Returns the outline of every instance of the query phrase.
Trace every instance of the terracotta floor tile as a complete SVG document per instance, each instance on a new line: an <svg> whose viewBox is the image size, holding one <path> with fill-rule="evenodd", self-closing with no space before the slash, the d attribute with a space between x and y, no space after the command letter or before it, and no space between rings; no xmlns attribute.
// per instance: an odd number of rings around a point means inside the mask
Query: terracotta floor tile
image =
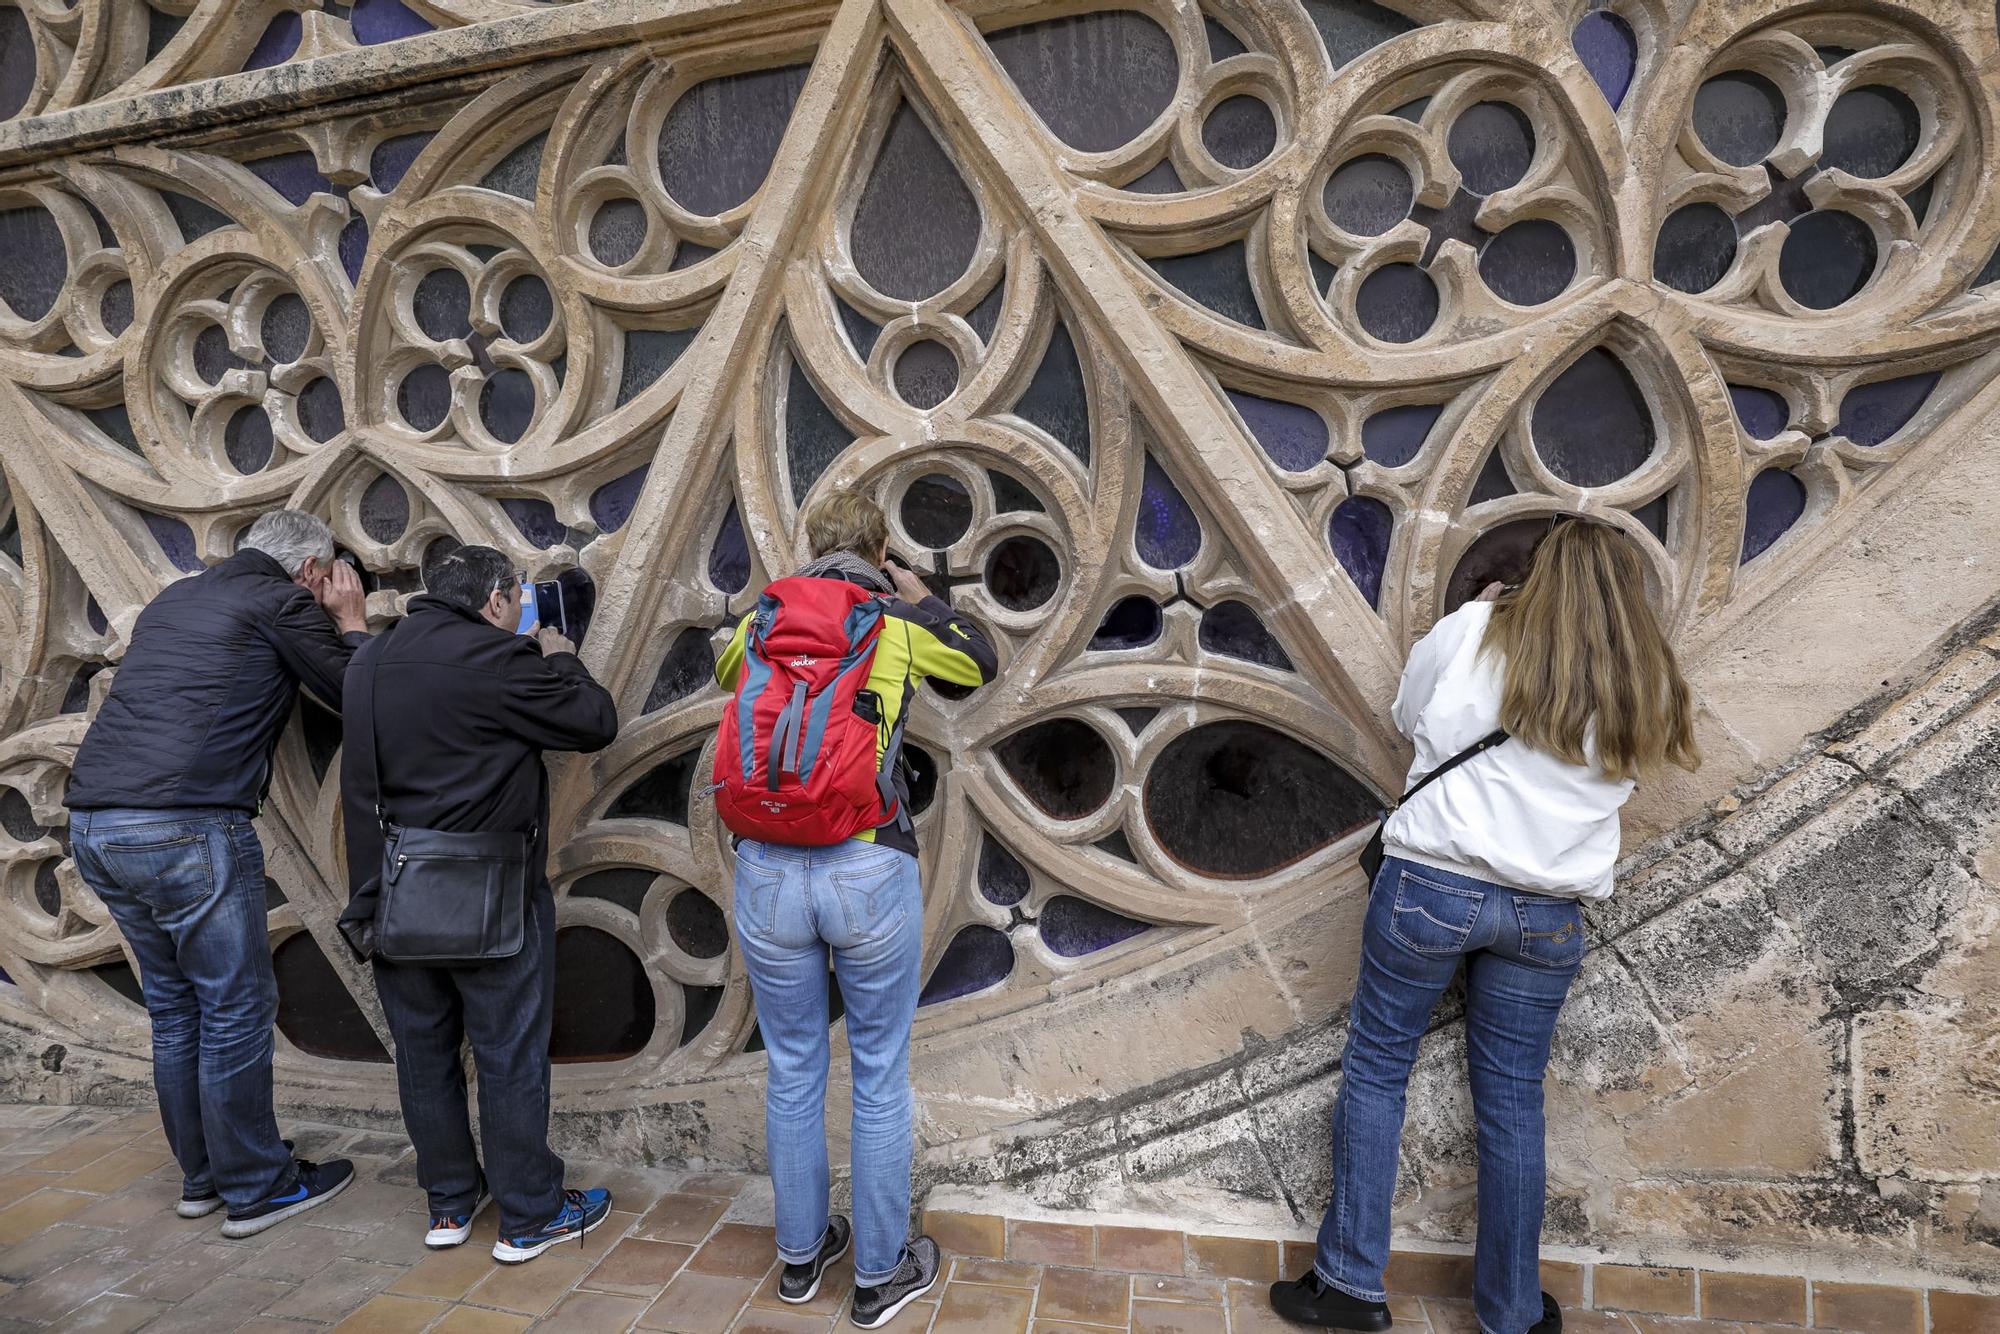
<svg viewBox="0 0 2000 1334"><path fill-rule="evenodd" d="M1471 1300L1426 1297L1422 1300L1425 1311L1436 1334L1480 1334L1479 1323ZM1571 1328L1565 1312L1565 1333Z"/></svg>
<svg viewBox="0 0 2000 1334"><path fill-rule="evenodd" d="M778 1296L778 1282L783 1269L774 1266L749 1301L753 1307L775 1310L779 1309L830 1316L843 1310L853 1290L853 1273L849 1260L843 1259L830 1267L823 1273L819 1291L810 1302L795 1304L783 1302Z"/></svg>
<svg viewBox="0 0 2000 1334"><path fill-rule="evenodd" d="M935 1300L912 1303L885 1325L878 1327L888 1334L924 1334L936 1325L939 1307ZM932 1296L940 1290L932 1289Z"/></svg>
<svg viewBox="0 0 2000 1334"><path fill-rule="evenodd" d="M445 1304L427 1300L384 1294L375 1296L334 1326L337 1334L414 1334L425 1329L449 1308Z"/></svg>
<svg viewBox="0 0 2000 1334"><path fill-rule="evenodd" d="M1269 1284L1233 1281L1228 1284L1227 1304L1232 1334L1295 1334L1297 1327L1284 1320L1270 1307Z"/></svg>
<svg viewBox="0 0 2000 1334"><path fill-rule="evenodd" d="M581 1280L580 1286L594 1290L643 1297L649 1301L659 1294L695 1251L693 1246L682 1244L652 1241L629 1237L617 1243Z"/></svg>
<svg viewBox="0 0 2000 1334"><path fill-rule="evenodd" d="M490 1247L469 1243L458 1248L430 1253L390 1285L389 1291L402 1295L454 1300L461 1298L476 1283L487 1277L499 1267L491 1257Z"/></svg>
<svg viewBox="0 0 2000 1334"><path fill-rule="evenodd" d="M1188 1273L1195 1276L1240 1279L1269 1282L1278 1278L1279 1247L1275 1241L1223 1236L1189 1235L1187 1239Z"/></svg>
<svg viewBox="0 0 2000 1334"><path fill-rule="evenodd" d="M38 1156L26 1164L29 1170L51 1172L73 1172L92 1164L126 1146L134 1137L132 1132L104 1132L84 1135Z"/></svg>
<svg viewBox="0 0 2000 1334"><path fill-rule="evenodd" d="M924 1210L921 1230L933 1238L948 1255L1001 1258L1005 1250L1005 1220L995 1216L967 1214L945 1211Z"/></svg>
<svg viewBox="0 0 2000 1334"><path fill-rule="evenodd" d="M629 1330L650 1304L650 1299L610 1293L578 1290L566 1295L543 1319L552 1331L568 1330L597 1332Z"/></svg>
<svg viewBox="0 0 2000 1334"><path fill-rule="evenodd" d="M178 1190L167 1191L157 1182L146 1181L135 1186L97 1200L66 1220L78 1226L99 1226L121 1230L134 1228L175 1227L190 1230L205 1230L216 1226L215 1217L204 1220L182 1220L174 1213L173 1206L178 1198Z"/></svg>
<svg viewBox="0 0 2000 1334"><path fill-rule="evenodd" d="M1221 1280L1138 1274L1131 1277L1132 1291L1135 1298L1153 1300L1190 1302L1215 1305L1222 1304L1226 1298L1226 1284Z"/></svg>
<svg viewBox="0 0 2000 1334"><path fill-rule="evenodd" d="M527 1316L463 1306L453 1306L433 1329L431 1334L517 1334L528 1329L532 1322Z"/></svg>
<svg viewBox="0 0 2000 1334"><path fill-rule="evenodd" d="M946 1260L950 1267L949 1281L1032 1288L1039 1283L1042 1270L1037 1266L973 1257L960 1257Z"/></svg>
<svg viewBox="0 0 2000 1334"><path fill-rule="evenodd" d="M761 1279L777 1262L774 1229L739 1223L721 1225L687 1262L687 1267L698 1273L751 1280Z"/></svg>
<svg viewBox="0 0 2000 1334"><path fill-rule="evenodd" d="M981 1334L1025 1334L1035 1295L1022 1289L953 1283L945 1288L932 1329L937 1334L963 1331Z"/></svg>
<svg viewBox="0 0 2000 1334"><path fill-rule="evenodd" d="M1129 1309L1132 1298L1129 1277L1124 1274L1081 1269L1049 1268L1044 1271L1039 1290L1039 1298L1034 1308L1036 1317L1124 1327L1129 1321Z"/></svg>
<svg viewBox="0 0 2000 1334"><path fill-rule="evenodd" d="M1110 1226L1100 1226L1097 1230L1097 1264L1099 1268L1180 1275L1185 1269L1185 1242L1182 1233L1159 1229Z"/></svg>
<svg viewBox="0 0 2000 1334"><path fill-rule="evenodd" d="M1126 1330L1126 1326L1110 1326L1088 1325L1065 1321L1048 1321L1037 1319L1032 1326L1031 1334L1113 1334L1113 1330L1120 1334Z"/></svg>
<svg viewBox="0 0 2000 1334"><path fill-rule="evenodd" d="M61 1183L65 1174L16 1170L0 1177L0 1209L44 1187Z"/></svg>
<svg viewBox="0 0 2000 1334"><path fill-rule="evenodd" d="M1095 1230L1089 1226L1031 1221L1010 1221L1007 1230L1007 1259L1022 1263L1085 1267L1095 1264Z"/></svg>
<svg viewBox="0 0 2000 1334"><path fill-rule="evenodd" d="M0 1211L0 1245L11 1245L25 1239L89 1206L95 1201L92 1196L53 1189L44 1189L25 1197Z"/></svg>
<svg viewBox="0 0 2000 1334"><path fill-rule="evenodd" d="M595 1172L587 1185L607 1189L612 1193L614 1208L619 1211L643 1215L660 1199L679 1188L670 1173L634 1167Z"/></svg>
<svg viewBox="0 0 2000 1334"><path fill-rule="evenodd" d="M696 1173L688 1176L681 1181L676 1188L681 1193L712 1196L720 1198L733 1198L740 1195L749 1182L749 1177L734 1173Z"/></svg>
<svg viewBox="0 0 2000 1334"><path fill-rule="evenodd" d="M53 1329L65 1334L127 1334L140 1329L169 1309L168 1303L113 1294L106 1294L73 1311Z"/></svg>
<svg viewBox="0 0 2000 1334"><path fill-rule="evenodd" d="M570 1290L589 1268L588 1260L571 1252L552 1250L533 1260L521 1264L493 1266L493 1272L466 1294L465 1300L471 1304L495 1307L534 1316L542 1315Z"/></svg>
<svg viewBox="0 0 2000 1334"><path fill-rule="evenodd" d="M638 1321L639 1328L673 1331L677 1334L724 1334L753 1293L756 1285L748 1280L716 1276L683 1271L667 1288Z"/></svg>
<svg viewBox="0 0 2000 1334"><path fill-rule="evenodd" d="M706 1238L729 1206L728 1200L683 1193L664 1195L642 1216L633 1233L647 1239L697 1244Z"/></svg>
<svg viewBox="0 0 2000 1334"><path fill-rule="evenodd" d="M402 1276L402 1270L342 1256L302 1283L289 1295L269 1305L265 1313L281 1318L293 1318L333 1323L352 1312Z"/></svg>
<svg viewBox="0 0 2000 1334"><path fill-rule="evenodd" d="M1226 1326L1222 1307L1146 1301L1135 1301L1132 1306L1132 1334L1224 1334Z"/></svg>
<svg viewBox="0 0 2000 1334"><path fill-rule="evenodd" d="M809 1311L804 1307L777 1309L753 1307L744 1312L732 1328L732 1334L823 1334L831 1328L833 1317L829 1313Z"/></svg>

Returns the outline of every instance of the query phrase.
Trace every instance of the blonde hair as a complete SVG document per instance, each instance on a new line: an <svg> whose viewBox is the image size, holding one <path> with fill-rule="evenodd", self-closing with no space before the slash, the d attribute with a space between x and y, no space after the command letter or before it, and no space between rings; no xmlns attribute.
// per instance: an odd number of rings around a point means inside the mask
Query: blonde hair
<svg viewBox="0 0 2000 1334"><path fill-rule="evenodd" d="M888 526L882 508L866 495L853 491L838 491L819 500L804 514L804 527L811 555L815 559L839 551L851 552L870 562L879 560L888 540Z"/></svg>
<svg viewBox="0 0 2000 1334"><path fill-rule="evenodd" d="M1513 737L1573 764L1588 764L1585 737L1594 727L1597 766L1609 779L1634 779L1666 760L1691 771L1701 764L1693 733L1690 691L1646 595L1642 562L1625 537L1601 524L1573 521L1558 525L1539 546L1524 584L1498 599L1481 651L1501 654L1506 662L1500 723Z"/></svg>

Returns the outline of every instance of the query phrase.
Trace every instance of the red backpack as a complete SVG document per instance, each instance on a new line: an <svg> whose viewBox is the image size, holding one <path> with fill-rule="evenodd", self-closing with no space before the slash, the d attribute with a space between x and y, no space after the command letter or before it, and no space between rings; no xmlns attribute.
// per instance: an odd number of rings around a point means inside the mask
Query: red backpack
<svg viewBox="0 0 2000 1334"><path fill-rule="evenodd" d="M719 726L713 775L719 818L737 836L784 845L829 846L898 818L901 812L892 778L901 740L900 720L878 768L877 755L882 709L858 698L868 682L887 601L843 580L794 576L770 583L752 614L736 690Z"/></svg>

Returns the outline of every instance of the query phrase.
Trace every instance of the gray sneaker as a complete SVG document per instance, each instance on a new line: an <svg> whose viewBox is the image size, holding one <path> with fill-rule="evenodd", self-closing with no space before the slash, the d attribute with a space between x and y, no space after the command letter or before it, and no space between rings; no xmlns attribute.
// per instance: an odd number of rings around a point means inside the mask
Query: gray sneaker
<svg viewBox="0 0 2000 1334"><path fill-rule="evenodd" d="M941 1267L941 1254L937 1243L927 1236L921 1236L907 1245L898 1269L887 1282L875 1287L856 1287L850 1318L855 1326L865 1329L877 1328L889 1322L909 1304L929 1291L936 1283Z"/></svg>

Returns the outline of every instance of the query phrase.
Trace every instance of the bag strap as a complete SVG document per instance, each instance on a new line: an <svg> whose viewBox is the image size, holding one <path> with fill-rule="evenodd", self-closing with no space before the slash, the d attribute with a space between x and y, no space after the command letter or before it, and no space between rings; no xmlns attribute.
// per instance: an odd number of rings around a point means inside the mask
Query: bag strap
<svg viewBox="0 0 2000 1334"><path fill-rule="evenodd" d="M401 620L390 622L378 638L377 656L370 667L368 697L368 728L371 772L374 785L374 813L385 838L390 830L390 822L386 812L381 770L379 760L379 734L377 708L377 692L382 655L386 652L388 639Z"/></svg>
<svg viewBox="0 0 2000 1334"><path fill-rule="evenodd" d="M1397 804L1400 808L1430 784L1482 753L1498 746L1510 739L1506 729L1497 729L1444 762L1416 782L1399 800Z"/></svg>

